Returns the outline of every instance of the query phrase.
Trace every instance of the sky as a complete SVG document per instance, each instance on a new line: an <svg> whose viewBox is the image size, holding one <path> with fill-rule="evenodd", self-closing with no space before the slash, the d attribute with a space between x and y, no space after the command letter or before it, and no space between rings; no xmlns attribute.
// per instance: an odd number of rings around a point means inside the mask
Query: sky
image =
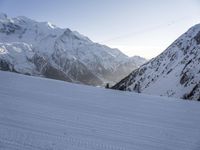
<svg viewBox="0 0 200 150"><path fill-rule="evenodd" d="M194 25L200 22L200 0L0 0L0 12L6 13L9 17L24 16L40 21L48 21L62 28L70 28L71 30L75 30L88 37L95 42L101 43L113 48L118 48L123 52L129 56L139 55L148 59L153 58L163 51L176 39Z"/></svg>

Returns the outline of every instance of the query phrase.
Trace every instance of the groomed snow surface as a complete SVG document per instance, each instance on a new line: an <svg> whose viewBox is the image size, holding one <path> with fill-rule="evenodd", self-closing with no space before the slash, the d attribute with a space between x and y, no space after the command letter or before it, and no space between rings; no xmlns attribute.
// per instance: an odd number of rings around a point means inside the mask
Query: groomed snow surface
<svg viewBox="0 0 200 150"><path fill-rule="evenodd" d="M200 103L193 101L186 101L146 95L141 95L128 92L124 92L73 84L54 80L32 77L1 71L0 74L0 150L200 150Z"/></svg>

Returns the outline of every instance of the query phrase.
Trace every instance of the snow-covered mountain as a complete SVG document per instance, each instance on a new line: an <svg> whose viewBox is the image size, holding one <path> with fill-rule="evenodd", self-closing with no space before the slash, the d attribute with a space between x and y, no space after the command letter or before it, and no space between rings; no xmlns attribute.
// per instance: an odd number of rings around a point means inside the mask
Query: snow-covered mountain
<svg viewBox="0 0 200 150"><path fill-rule="evenodd" d="M151 60L134 71L129 75L118 83L113 87L115 89L133 91L145 93L152 94L167 96L186 99L200 100L200 23L191 28L185 33L181 36L165 50L165 51L155 58Z"/></svg>
<svg viewBox="0 0 200 150"><path fill-rule="evenodd" d="M146 59L139 56L135 56L131 57L125 61L118 65L116 69L113 73L115 75L114 78L115 76L115 81L118 82L123 78L130 74L132 71L138 68L143 64L147 62L147 60ZM112 80L113 76L112 78L112 75L110 79Z"/></svg>
<svg viewBox="0 0 200 150"><path fill-rule="evenodd" d="M5 70L14 71L19 73L40 76L73 82L96 85L101 85L107 82L116 82L120 78L122 78L139 66L144 59L135 59L131 65L131 71L127 64L133 58L130 58L117 49L112 49L104 45L92 42L91 40L75 31L71 31L70 29L63 29L55 26L48 22L38 22L25 17L8 18L6 14L0 14L0 69ZM122 65L123 70L120 69Z"/></svg>
<svg viewBox="0 0 200 150"><path fill-rule="evenodd" d="M128 92L121 92L113 90L69 83L48 79L26 76L14 73L0 71L0 149L3 150L199 150L200 148L200 103L194 101L190 102L156 96L151 96Z"/></svg>

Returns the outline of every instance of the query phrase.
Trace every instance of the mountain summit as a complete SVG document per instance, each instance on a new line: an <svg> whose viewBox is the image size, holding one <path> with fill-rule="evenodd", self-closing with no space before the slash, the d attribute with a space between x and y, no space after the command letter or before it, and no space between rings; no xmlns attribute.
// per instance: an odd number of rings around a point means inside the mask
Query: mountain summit
<svg viewBox="0 0 200 150"><path fill-rule="evenodd" d="M196 100L200 100L200 23L191 28L168 47L165 51L155 58L151 60L134 71L129 75L114 86L113 85L113 89L141 92L143 93L159 95L179 98Z"/></svg>
<svg viewBox="0 0 200 150"><path fill-rule="evenodd" d="M10 71L36 76L40 76L72 82L94 85L102 85L108 82L115 82L127 75L132 71L129 67L133 69L137 68L143 62L143 58L141 58L142 61L136 59L131 64L127 65L131 58L130 58L117 49L112 49L104 45L92 42L89 38L75 31L71 31L70 29L63 29L55 26L48 22L38 22L23 16L14 18L10 18L5 14L0 14L0 69ZM119 70L123 66L123 70Z"/></svg>

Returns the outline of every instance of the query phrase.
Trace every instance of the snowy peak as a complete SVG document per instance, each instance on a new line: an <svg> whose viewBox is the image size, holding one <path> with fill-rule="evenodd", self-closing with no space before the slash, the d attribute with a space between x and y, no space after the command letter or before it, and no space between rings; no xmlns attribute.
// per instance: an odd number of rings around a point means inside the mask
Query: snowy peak
<svg viewBox="0 0 200 150"><path fill-rule="evenodd" d="M38 22L34 20L22 16L13 18L9 18L5 15L1 15L1 18L7 21L0 21L0 43L3 48L3 44L7 49L12 49L7 46L13 46L13 50L8 50L7 54L0 53L0 61L2 62L0 68L7 68L4 66L9 66L7 70L25 74L48 77L51 78L80 83L96 85L103 85L108 82L117 82L116 77L121 78L128 74L133 70L138 67L135 62L129 61L129 57L124 54L118 49L112 49L104 45L92 42L89 38L81 34L76 31L73 31L67 28L63 29L55 26L48 22ZM32 48L30 49L34 56L32 59L27 59L25 54L27 50L22 46L25 44ZM26 67L20 67L20 69L15 69L17 68L15 62L21 62L19 59L26 61ZM22 50L17 54L15 52L17 42L19 46L16 48L18 49L21 47ZM135 67L131 67L124 62L129 62L129 64L133 64ZM124 72L125 74L121 73Z"/></svg>
<svg viewBox="0 0 200 150"><path fill-rule="evenodd" d="M161 54L140 67L113 87L113 88L122 90L126 90L140 92L151 94L166 96L188 99L200 100L200 94L199 96L200 88L200 29L200 24L198 24L189 29L187 32L182 35L174 42Z"/></svg>
<svg viewBox="0 0 200 150"><path fill-rule="evenodd" d="M128 60L131 61L137 65L139 67L148 61L147 60L147 59L144 58L139 56L133 56Z"/></svg>

